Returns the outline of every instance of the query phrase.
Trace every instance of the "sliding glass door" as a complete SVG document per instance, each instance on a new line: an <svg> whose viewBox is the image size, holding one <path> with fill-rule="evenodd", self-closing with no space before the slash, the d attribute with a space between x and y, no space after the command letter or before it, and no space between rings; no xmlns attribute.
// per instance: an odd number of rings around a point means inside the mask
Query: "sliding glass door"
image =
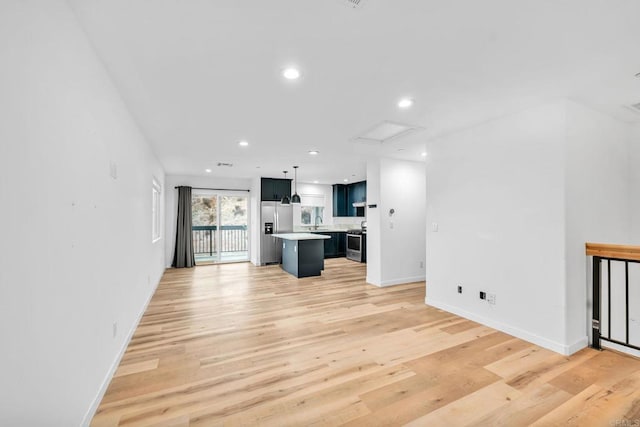
<svg viewBox="0 0 640 427"><path fill-rule="evenodd" d="M248 227L248 196L223 195L219 196L220 208L220 244L221 248L220 255L220 261L225 262L248 261L249 257L249 253L248 242L249 238Z"/></svg>
<svg viewBox="0 0 640 427"><path fill-rule="evenodd" d="M192 217L193 225L192 230L195 258L197 264L208 263L249 261L248 200L247 195L228 193L218 193L202 190L194 191L192 198Z"/></svg>

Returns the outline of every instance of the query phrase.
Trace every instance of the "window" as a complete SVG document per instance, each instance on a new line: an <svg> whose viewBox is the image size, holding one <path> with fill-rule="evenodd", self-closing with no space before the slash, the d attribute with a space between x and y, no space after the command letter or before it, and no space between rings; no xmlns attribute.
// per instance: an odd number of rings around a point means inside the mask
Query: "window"
<svg viewBox="0 0 640 427"><path fill-rule="evenodd" d="M154 177L152 184L152 242L158 241L161 237L161 187L158 181Z"/></svg>
<svg viewBox="0 0 640 427"><path fill-rule="evenodd" d="M323 213L324 207L318 206L301 206L301 225L317 225L323 223Z"/></svg>
<svg viewBox="0 0 640 427"><path fill-rule="evenodd" d="M324 205L324 195L302 194L301 197L301 225L318 225L323 223Z"/></svg>

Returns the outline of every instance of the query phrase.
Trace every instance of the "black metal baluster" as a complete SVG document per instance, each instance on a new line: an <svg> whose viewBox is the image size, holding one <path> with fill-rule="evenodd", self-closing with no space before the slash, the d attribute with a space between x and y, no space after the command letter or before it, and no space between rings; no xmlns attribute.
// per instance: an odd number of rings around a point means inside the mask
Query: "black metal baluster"
<svg viewBox="0 0 640 427"><path fill-rule="evenodd" d="M607 296L608 304L608 321L607 325L608 333L608 339L611 339L611 327L612 329L611 322L611 260L607 259L608 284Z"/></svg>
<svg viewBox="0 0 640 427"><path fill-rule="evenodd" d="M593 255L593 269L592 273L593 277L592 284L593 282L592 297L592 347L597 350L601 350L600 339L600 285L601 287L600 278L600 272L601 268L600 264L601 258Z"/></svg>
<svg viewBox="0 0 640 427"><path fill-rule="evenodd" d="M628 261L625 261L625 307L626 329L626 341L625 341L628 346L629 342L629 280Z"/></svg>

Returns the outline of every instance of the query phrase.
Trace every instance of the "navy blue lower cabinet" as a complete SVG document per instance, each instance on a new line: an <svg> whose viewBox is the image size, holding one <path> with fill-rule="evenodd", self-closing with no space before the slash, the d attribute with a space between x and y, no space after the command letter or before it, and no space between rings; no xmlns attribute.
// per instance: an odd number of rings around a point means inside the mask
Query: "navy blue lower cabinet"
<svg viewBox="0 0 640 427"><path fill-rule="evenodd" d="M346 256L346 232L322 232L318 231L312 233L319 234L331 236L331 238L324 241L324 257L325 259L329 258L344 257Z"/></svg>
<svg viewBox="0 0 640 427"><path fill-rule="evenodd" d="M282 263L282 268L289 273L299 278L315 276L320 276L323 269L324 269L323 240L283 240Z"/></svg>
<svg viewBox="0 0 640 427"><path fill-rule="evenodd" d="M345 257L346 255L346 232L338 232L340 233L336 233L337 237L336 241L337 249L337 257Z"/></svg>
<svg viewBox="0 0 640 427"><path fill-rule="evenodd" d="M324 233L327 235L331 236L331 238L324 241L324 258L332 258L337 256L337 251L336 234L338 233Z"/></svg>

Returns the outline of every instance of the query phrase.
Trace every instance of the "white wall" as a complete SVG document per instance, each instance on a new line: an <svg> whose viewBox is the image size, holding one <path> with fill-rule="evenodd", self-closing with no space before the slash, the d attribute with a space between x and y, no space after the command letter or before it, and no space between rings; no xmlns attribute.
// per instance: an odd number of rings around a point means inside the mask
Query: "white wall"
<svg viewBox="0 0 640 427"><path fill-rule="evenodd" d="M630 126L571 101L563 100L506 117L440 139L430 144L427 171L427 226L439 222L439 232L427 232L427 303L458 313L562 353L572 353L587 345L591 301L590 264L584 249L585 242L637 244L637 236L634 232L639 178L636 165L640 158ZM490 305L477 297L480 290L496 294L496 305ZM463 294L456 294L457 283L463 286Z"/></svg>
<svg viewBox="0 0 640 427"><path fill-rule="evenodd" d="M250 230L258 226L259 217L252 216L252 208L255 204L254 198L259 197L254 191L247 192L241 190L252 190L253 182L249 179L236 179L215 177L197 176L167 175L166 180L166 215L167 219L165 227L166 231L165 257L166 267L171 267L175 246L175 239L177 216L177 208L178 190L174 187L179 186L189 186L197 188L211 188L235 190L239 190L239 194L246 194L249 198L249 222ZM253 248L253 239L250 239L250 254Z"/></svg>
<svg viewBox="0 0 640 427"><path fill-rule="evenodd" d="M251 180L250 195L250 218L252 218L250 230L250 262L255 265L259 265L260 254L261 224L261 178L255 178Z"/></svg>
<svg viewBox="0 0 640 427"><path fill-rule="evenodd" d="M618 237L618 240L597 240L608 242L636 245L640 245L640 167L640 125L628 126L628 136L626 169L614 171L612 167L607 168L607 160L612 155L607 155L605 159L599 159L599 167L611 176L602 176L606 183L621 186L622 182L618 178L625 172L629 177L626 187L629 210L629 231L620 236L621 230L610 230L611 224L602 225L594 230L600 237L607 232ZM612 322L611 337L621 341L625 341L626 324L624 313L625 297L624 292L625 274L623 262L611 261L612 310L611 317ZM632 344L640 344L640 294L637 290L637 285L640 281L640 264L629 263L630 302L629 307L629 339ZM603 286L601 297L601 318L602 332L605 336L609 333L608 324L608 297L606 289L607 272L608 265L605 261L601 263L601 274ZM596 196L614 208L621 188L617 188L610 194L606 194L598 185ZM586 278L588 283L587 296L589 303L587 313L587 319L591 319L592 271L590 262L587 267ZM640 357L640 352L610 343L602 340L602 347L608 347ZM606 219L616 214L616 212L608 212L607 205L595 210L596 214ZM614 135L624 136L626 125L622 125L616 122L608 125L618 128ZM597 120L590 116L589 120ZM606 118L598 118L599 122Z"/></svg>
<svg viewBox="0 0 640 427"><path fill-rule="evenodd" d="M429 142L427 149L429 153L426 166L427 206L426 303L459 314L560 352L565 351L564 193L564 176L565 104L558 102L505 117ZM480 291L496 294L496 305L490 305L478 297ZM457 284L463 285L463 294L457 294ZM432 223L438 223L438 232L431 231Z"/></svg>
<svg viewBox="0 0 640 427"><path fill-rule="evenodd" d="M75 426L88 421L109 378L164 270L164 241L151 242L151 196L153 176L166 188L162 169L94 53L65 1L7 1L0 3L0 167L0 222L4 225L0 248L0 379L0 425ZM110 161L117 165L117 179L110 178ZM117 334L113 337L113 323L117 323Z"/></svg>
<svg viewBox="0 0 640 427"><path fill-rule="evenodd" d="M630 177L631 181L629 187L629 197L631 204L631 241L636 245L640 245L640 167L636 167L640 164L640 123L632 127L629 148L629 161Z"/></svg>
<svg viewBox="0 0 640 427"><path fill-rule="evenodd" d="M381 234L381 212L380 175L380 161L367 161L367 205L377 205L377 208L366 208L367 214L367 251L366 282L378 285L382 284L382 262L381 243L382 239Z"/></svg>
<svg viewBox="0 0 640 427"><path fill-rule="evenodd" d="M566 215L566 299L567 303L566 318L567 327L565 341L572 348L577 349L586 346L591 314L591 310L587 311L587 306L591 304L591 278L589 260L585 255L585 242L624 244L640 244L640 240L633 241L631 233L631 172L638 169L637 165L629 162L630 156L631 126L576 103L568 101L566 105L566 151L565 155Z"/></svg>
<svg viewBox="0 0 640 427"><path fill-rule="evenodd" d="M425 172L423 163L382 158L367 168L367 204L378 204L376 209L368 209L367 258L367 281L378 286L385 286L424 280L425 244ZM396 212L392 215L388 215L391 208Z"/></svg>

